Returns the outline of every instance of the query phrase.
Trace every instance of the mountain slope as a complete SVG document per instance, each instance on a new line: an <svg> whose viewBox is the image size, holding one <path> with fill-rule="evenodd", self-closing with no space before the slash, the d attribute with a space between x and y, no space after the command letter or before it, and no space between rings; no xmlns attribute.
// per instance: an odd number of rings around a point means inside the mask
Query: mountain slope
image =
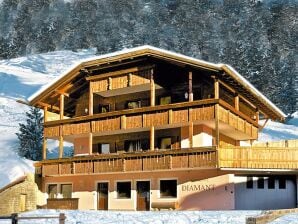
<svg viewBox="0 0 298 224"><path fill-rule="evenodd" d="M96 50L92 49L78 52L64 51L59 51L48 53L35 55L7 60L0 61L0 149L0 188L27 172L33 172L33 162L19 157L16 152L18 142L15 134L18 130L18 123L25 121L25 113L29 107L16 102L16 98L27 98L44 85L47 84L76 62L82 59L94 56ZM295 118L289 121L289 125L272 122L268 122L268 124L260 135L260 140L264 141L284 139L298 139L298 113L296 113ZM54 149L49 157L54 157L56 154ZM54 142L52 148L57 147Z"/></svg>
<svg viewBox="0 0 298 224"><path fill-rule="evenodd" d="M18 146L17 138L15 134L18 130L19 126L18 124L25 121L25 113L28 109L28 107L16 102L16 98L27 98L44 85L52 81L55 77L59 75L70 66L79 60L89 57L94 56L95 50L91 50L78 52L64 51L53 52L49 53L0 61L0 144L0 188L12 181L28 172L33 172L33 162L19 157L16 153Z"/></svg>

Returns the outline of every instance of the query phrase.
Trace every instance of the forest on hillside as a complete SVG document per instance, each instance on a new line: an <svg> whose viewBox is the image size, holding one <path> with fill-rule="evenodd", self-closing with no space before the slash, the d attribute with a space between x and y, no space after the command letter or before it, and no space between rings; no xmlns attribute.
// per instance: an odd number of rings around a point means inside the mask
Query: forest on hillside
<svg viewBox="0 0 298 224"><path fill-rule="evenodd" d="M75 50L86 48L97 48L98 54L105 53L127 48L148 44L205 60L217 63L226 63L231 65L237 70L286 113L291 113L298 110L297 45L297 24L298 0L188 0L63 0L0 0L0 59L12 58L26 55L65 49Z"/></svg>

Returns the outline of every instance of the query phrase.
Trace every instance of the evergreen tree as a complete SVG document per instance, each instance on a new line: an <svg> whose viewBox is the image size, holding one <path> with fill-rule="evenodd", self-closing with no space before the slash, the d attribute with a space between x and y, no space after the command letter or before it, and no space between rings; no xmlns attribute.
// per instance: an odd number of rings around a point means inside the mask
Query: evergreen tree
<svg viewBox="0 0 298 224"><path fill-rule="evenodd" d="M16 133L17 137L18 135L19 143L18 154L26 158L37 161L37 160L41 160L42 155L41 154L42 150L43 129L42 122L43 118L41 114L39 109L35 108L31 108L29 112L26 112L26 118L27 116L26 123L24 124L19 124L20 128L19 129L19 133Z"/></svg>

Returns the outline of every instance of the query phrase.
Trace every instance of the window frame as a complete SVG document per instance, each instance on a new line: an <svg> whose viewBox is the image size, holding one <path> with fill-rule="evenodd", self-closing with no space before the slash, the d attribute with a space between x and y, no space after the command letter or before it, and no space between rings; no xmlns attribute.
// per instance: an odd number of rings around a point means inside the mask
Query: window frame
<svg viewBox="0 0 298 224"><path fill-rule="evenodd" d="M176 178L162 178L164 179L159 179L158 183L159 187L158 195L159 199L177 199L178 197L178 179ZM161 181L176 181L176 196L163 196L161 190Z"/></svg>
<svg viewBox="0 0 298 224"><path fill-rule="evenodd" d="M115 188L116 192L115 190L116 194L116 199L122 199L120 200L125 199L130 199L128 200L132 199L132 181L130 180L124 180L122 181L116 181L115 186L116 184ZM120 197L119 194L118 188L118 184L119 184L123 183L121 184L125 183L129 183L130 187L129 193L129 197Z"/></svg>

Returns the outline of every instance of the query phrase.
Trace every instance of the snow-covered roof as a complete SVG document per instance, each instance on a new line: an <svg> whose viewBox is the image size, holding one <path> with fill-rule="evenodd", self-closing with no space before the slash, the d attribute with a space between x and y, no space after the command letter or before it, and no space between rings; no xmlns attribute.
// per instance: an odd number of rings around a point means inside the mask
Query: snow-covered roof
<svg viewBox="0 0 298 224"><path fill-rule="evenodd" d="M127 49L90 58L81 60L62 74L55 79L53 81L36 92L28 98L29 104L33 105L39 100L46 96L49 92L53 91L61 84L72 77L76 76L79 72L80 69L87 67L91 65L101 64L102 61L106 62L118 60L125 58L131 58L144 55L156 55L161 56L169 60L176 60L190 65L195 66L206 68L212 70L223 71L239 82L245 89L251 93L263 103L273 111L282 119L287 116L283 112L266 97L260 92L250 83L233 68L229 65L225 64L217 64L208 62L198 59L170 51L158 48L148 45Z"/></svg>

